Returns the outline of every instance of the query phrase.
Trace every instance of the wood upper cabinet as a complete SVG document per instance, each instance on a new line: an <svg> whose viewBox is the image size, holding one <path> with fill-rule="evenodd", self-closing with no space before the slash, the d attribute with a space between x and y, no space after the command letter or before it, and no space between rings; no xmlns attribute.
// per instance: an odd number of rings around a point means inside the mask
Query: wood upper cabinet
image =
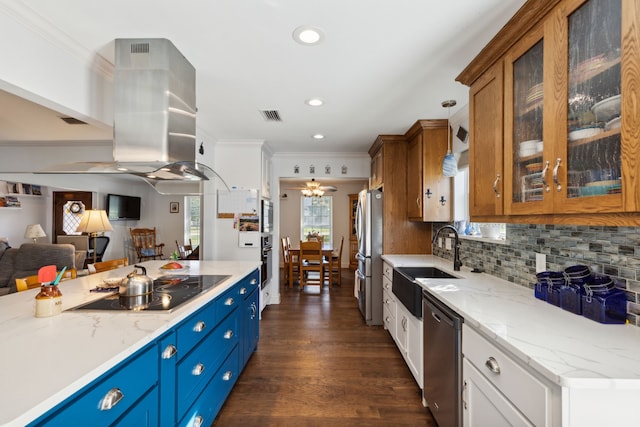
<svg viewBox="0 0 640 427"><path fill-rule="evenodd" d="M383 163L384 147L379 146L375 152L372 156L371 161L371 166L370 189L376 189L380 188L383 184Z"/></svg>
<svg viewBox="0 0 640 427"><path fill-rule="evenodd" d="M448 125L446 120L419 120L404 134L408 141L407 154L407 215L410 220L441 222L451 221L452 216L451 179L442 175L442 161L447 152Z"/></svg>
<svg viewBox="0 0 640 427"><path fill-rule="evenodd" d="M633 0L529 0L503 29L457 79L470 86L470 211L472 219L485 219L495 215L508 222L640 225L640 161L640 102L640 69L637 65L640 57L640 2ZM502 154L502 169L498 162L492 155ZM489 185L490 179L498 185Z"/></svg>
<svg viewBox="0 0 640 427"><path fill-rule="evenodd" d="M469 117L470 123L469 146L469 209L472 220L478 216L487 217L503 215L503 186L504 182L503 163L503 62L500 61L474 82L470 89L469 100Z"/></svg>
<svg viewBox="0 0 640 427"><path fill-rule="evenodd" d="M405 135L379 135L368 152L373 159L380 154L378 161L379 176L384 177L384 182L378 187L371 188L382 188L383 194L383 254L431 254L431 226L427 223L409 221L406 212L407 202L406 179L407 143ZM372 170L372 183L373 179L374 170Z"/></svg>

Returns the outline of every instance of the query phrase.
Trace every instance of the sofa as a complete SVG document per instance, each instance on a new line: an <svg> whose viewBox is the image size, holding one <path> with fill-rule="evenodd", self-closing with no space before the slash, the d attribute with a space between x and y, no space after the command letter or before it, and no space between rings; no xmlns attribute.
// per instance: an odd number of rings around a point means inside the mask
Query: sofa
<svg viewBox="0 0 640 427"><path fill-rule="evenodd" d="M39 244L27 243L23 244L18 248L11 248L6 240L0 242L0 295L16 292L16 287L15 278L36 275L42 266L55 264L59 271L65 266L68 268L76 268L76 254L75 247L70 244Z"/></svg>

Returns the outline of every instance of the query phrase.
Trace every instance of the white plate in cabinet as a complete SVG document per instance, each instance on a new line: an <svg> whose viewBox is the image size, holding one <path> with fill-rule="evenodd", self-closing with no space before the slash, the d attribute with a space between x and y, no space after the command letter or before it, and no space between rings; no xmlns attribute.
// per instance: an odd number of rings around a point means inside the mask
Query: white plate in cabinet
<svg viewBox="0 0 640 427"><path fill-rule="evenodd" d="M463 356L467 362L472 364L481 374L489 382L525 416L531 424L523 424L521 425L549 426L553 425L552 413L553 401L552 403L553 394L552 385L547 385L535 377L494 345L471 328L463 323L462 346ZM476 402L467 402L467 411L475 412L478 408L473 407ZM467 377L470 372L463 371L463 381L468 381Z"/></svg>

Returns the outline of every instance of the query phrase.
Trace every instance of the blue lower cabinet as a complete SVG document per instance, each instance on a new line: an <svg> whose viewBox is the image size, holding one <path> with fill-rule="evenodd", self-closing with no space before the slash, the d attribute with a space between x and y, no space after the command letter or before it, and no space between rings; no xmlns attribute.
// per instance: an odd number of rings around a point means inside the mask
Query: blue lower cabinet
<svg viewBox="0 0 640 427"><path fill-rule="evenodd" d="M119 419L132 411L155 412L155 420L158 416L158 404L157 393L148 393L158 385L158 358L155 344L146 347L102 376L30 425L35 426L69 426L81 424L98 426L111 425ZM151 395L155 395L155 402L149 401Z"/></svg>
<svg viewBox="0 0 640 427"><path fill-rule="evenodd" d="M238 315L233 315L228 317L219 325L215 329L205 341L178 363L176 374L177 378L177 412L179 420L209 382L224 359L238 343Z"/></svg>
<svg viewBox="0 0 640 427"><path fill-rule="evenodd" d="M154 387L148 392L146 396L142 399L121 418L114 424L121 426L152 427L155 427L159 425L158 401L158 387ZM81 425L89 425L83 423Z"/></svg>
<svg viewBox="0 0 640 427"><path fill-rule="evenodd" d="M252 290L248 297L244 301L243 306L242 321L243 325L242 336L242 347L240 365L243 369L250 357L256 349L259 337L259 311L260 304L259 300L260 294L259 286Z"/></svg>
<svg viewBox="0 0 640 427"><path fill-rule="evenodd" d="M239 359L238 350L236 346L231 353L216 372L210 382L202 393L189 409L178 425L187 427L208 426L212 424L216 416L237 380L239 373L238 363Z"/></svg>

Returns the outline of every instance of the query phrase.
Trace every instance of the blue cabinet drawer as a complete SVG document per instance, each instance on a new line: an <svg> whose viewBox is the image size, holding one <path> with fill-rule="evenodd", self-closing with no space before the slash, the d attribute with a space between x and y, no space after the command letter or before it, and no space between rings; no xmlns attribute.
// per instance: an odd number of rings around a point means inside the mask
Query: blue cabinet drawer
<svg viewBox="0 0 640 427"><path fill-rule="evenodd" d="M260 285L260 279L259 274L260 276L259 270L255 270L255 271L251 273L246 277L237 285L238 295L244 299L248 297L254 289L258 289Z"/></svg>
<svg viewBox="0 0 640 427"><path fill-rule="evenodd" d="M216 304L212 303L203 308L181 323L177 330L177 339L178 357L182 358L214 329L217 323L216 314Z"/></svg>
<svg viewBox="0 0 640 427"><path fill-rule="evenodd" d="M237 346L222 364L220 368L216 371L212 379L203 392L187 412L180 422L179 426L192 426L197 425L206 426L211 425L236 381L238 376L238 348Z"/></svg>
<svg viewBox="0 0 640 427"><path fill-rule="evenodd" d="M179 420L184 411L188 409L218 369L223 361L238 342L238 316L230 316L208 336L207 340L197 347L186 357L178 363L177 370L177 416Z"/></svg>
<svg viewBox="0 0 640 427"><path fill-rule="evenodd" d="M218 322L219 322L230 314L234 310L238 307L240 302L242 301L242 297L239 296L239 288L242 283L238 283L215 300L216 312L216 318Z"/></svg>
<svg viewBox="0 0 640 427"><path fill-rule="evenodd" d="M64 426L76 425L80 422L84 425L110 425L115 422L126 413L152 388L157 385L159 365L157 348L155 344L147 347L122 364L118 365L72 397L67 400L64 404L41 417L31 425ZM147 409L153 407L157 417L158 407L157 394L153 393L156 401L145 403Z"/></svg>

